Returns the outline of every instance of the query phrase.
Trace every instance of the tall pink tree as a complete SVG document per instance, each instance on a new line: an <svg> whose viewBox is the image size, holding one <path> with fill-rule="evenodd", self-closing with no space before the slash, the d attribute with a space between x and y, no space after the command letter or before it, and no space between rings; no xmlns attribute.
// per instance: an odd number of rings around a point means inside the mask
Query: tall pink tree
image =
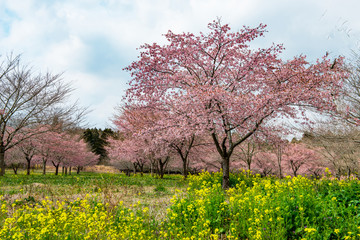
<svg viewBox="0 0 360 240"><path fill-rule="evenodd" d="M255 28L245 27L237 32L231 32L229 25L222 25L220 20L208 24L209 32L196 35L189 33L176 34L170 31L165 36L169 43L162 46L155 44L146 44L140 47L141 51L139 59L125 69L130 72L132 77L125 101L140 103L159 110L177 113L175 118L161 119L162 123L175 128L180 128L189 130L200 129L208 132L222 160L223 176L222 188L229 188L230 158L235 148L260 129L266 127L266 123L272 119L282 116L287 117L297 117L298 111L304 111L306 107L311 107L319 111L334 111L336 108L334 100L338 95L345 72L342 69L342 58L336 59L336 64L325 56L313 64L308 63L305 56L299 56L287 61L280 60L279 55L283 50L282 45L274 45L268 48L258 49L252 49L249 45L251 41L265 33L265 25L261 24Z"/></svg>

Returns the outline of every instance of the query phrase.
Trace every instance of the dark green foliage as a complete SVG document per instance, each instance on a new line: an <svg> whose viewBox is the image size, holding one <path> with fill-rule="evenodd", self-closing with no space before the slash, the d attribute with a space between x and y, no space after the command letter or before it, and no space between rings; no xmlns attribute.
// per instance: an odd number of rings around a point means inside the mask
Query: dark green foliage
<svg viewBox="0 0 360 240"><path fill-rule="evenodd" d="M107 158L108 158L106 149L105 148L108 144L107 140L109 136L111 137L115 137L116 133L112 130L108 128L107 128L103 130L95 128L91 129L90 130L89 128L84 131L83 135L83 139L86 141L89 146L92 152L98 155L99 155L100 162L98 163L103 164L105 163Z"/></svg>

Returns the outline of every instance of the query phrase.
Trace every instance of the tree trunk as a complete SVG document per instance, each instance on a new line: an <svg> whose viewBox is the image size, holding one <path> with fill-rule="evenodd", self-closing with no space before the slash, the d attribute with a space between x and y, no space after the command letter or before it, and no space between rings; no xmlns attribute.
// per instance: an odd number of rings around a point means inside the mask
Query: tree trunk
<svg viewBox="0 0 360 240"><path fill-rule="evenodd" d="M161 159L158 159L158 174L160 177L162 179L164 175L164 165Z"/></svg>
<svg viewBox="0 0 360 240"><path fill-rule="evenodd" d="M47 174L46 173L46 166L47 160L44 160L43 158L43 175Z"/></svg>
<svg viewBox="0 0 360 240"><path fill-rule="evenodd" d="M64 167L64 174L67 175L67 172L68 168L66 167Z"/></svg>
<svg viewBox="0 0 360 240"><path fill-rule="evenodd" d="M77 169L77 174L81 173L80 172L80 168L82 167L78 166Z"/></svg>
<svg viewBox="0 0 360 240"><path fill-rule="evenodd" d="M30 175L31 163L31 159L27 157L26 156L27 166L27 175Z"/></svg>
<svg viewBox="0 0 360 240"><path fill-rule="evenodd" d="M71 165L69 168L69 175L71 175Z"/></svg>
<svg viewBox="0 0 360 240"><path fill-rule="evenodd" d="M222 187L224 189L228 189L230 186L230 157L223 157L222 160L222 168L223 172Z"/></svg>
<svg viewBox="0 0 360 240"><path fill-rule="evenodd" d="M188 164L187 163L187 159L183 159L183 175L184 179L187 179L188 171L188 167L187 169Z"/></svg>
<svg viewBox="0 0 360 240"><path fill-rule="evenodd" d="M293 170L294 176L295 177L297 177L297 173L300 167L299 165L298 167L291 163L291 166Z"/></svg>
<svg viewBox="0 0 360 240"><path fill-rule="evenodd" d="M139 164L139 168L141 176L143 176L143 170L144 172L143 168L144 170L144 164Z"/></svg>
<svg viewBox="0 0 360 240"><path fill-rule="evenodd" d="M278 164L279 170L279 178L282 179L283 177L281 164Z"/></svg>
<svg viewBox="0 0 360 240"><path fill-rule="evenodd" d="M133 172L135 176L136 174L136 169L137 171L136 167L136 163L133 163Z"/></svg>
<svg viewBox="0 0 360 240"><path fill-rule="evenodd" d="M55 175L58 175L58 172L60 163L56 164L53 163L53 164L55 168Z"/></svg>
<svg viewBox="0 0 360 240"><path fill-rule="evenodd" d="M154 162L152 159L150 165L150 169L151 177L155 176L154 175Z"/></svg>
<svg viewBox="0 0 360 240"><path fill-rule="evenodd" d="M283 151L281 146L278 146L277 153L277 160L279 171L279 178L281 179L283 178L282 167L281 168L282 157Z"/></svg>
<svg viewBox="0 0 360 240"><path fill-rule="evenodd" d="M163 162L161 158L159 158L157 162L158 162L158 175L159 175L161 179L163 179L165 172L166 165L169 160L169 157L166 157L166 158Z"/></svg>
<svg viewBox="0 0 360 240"><path fill-rule="evenodd" d="M248 170L246 174L249 178L251 174L251 159L248 158L246 162Z"/></svg>
<svg viewBox="0 0 360 240"><path fill-rule="evenodd" d="M15 175L17 175L18 166L14 166L16 165L12 166L13 170Z"/></svg>
<svg viewBox="0 0 360 240"><path fill-rule="evenodd" d="M5 148L1 143L0 148L0 176L3 176L5 173Z"/></svg>

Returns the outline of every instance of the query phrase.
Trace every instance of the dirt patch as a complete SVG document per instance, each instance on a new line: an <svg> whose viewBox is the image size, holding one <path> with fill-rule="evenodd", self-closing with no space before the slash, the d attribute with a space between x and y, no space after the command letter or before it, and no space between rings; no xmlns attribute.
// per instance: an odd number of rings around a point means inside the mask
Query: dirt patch
<svg viewBox="0 0 360 240"><path fill-rule="evenodd" d="M44 187L47 185L40 183L34 183L30 184L32 187Z"/></svg>
<svg viewBox="0 0 360 240"><path fill-rule="evenodd" d="M117 169L111 166L99 165L94 165L96 166L90 166L84 168L86 169L82 170L88 172L101 173L119 173L121 172Z"/></svg>

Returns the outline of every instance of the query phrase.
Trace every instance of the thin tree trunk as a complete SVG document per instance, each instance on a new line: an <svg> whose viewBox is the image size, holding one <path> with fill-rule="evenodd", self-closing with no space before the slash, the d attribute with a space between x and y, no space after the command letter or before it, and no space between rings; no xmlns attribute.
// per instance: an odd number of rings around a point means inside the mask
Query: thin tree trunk
<svg viewBox="0 0 360 240"><path fill-rule="evenodd" d="M56 164L52 161L52 163L55 168L55 175L58 175L58 172L60 163Z"/></svg>
<svg viewBox="0 0 360 240"><path fill-rule="evenodd" d="M151 160L150 167L151 176L153 177L154 175L154 162L155 161Z"/></svg>
<svg viewBox="0 0 360 240"><path fill-rule="evenodd" d="M159 175L161 179L163 178L164 174L164 165L161 159L158 160L159 168Z"/></svg>
<svg viewBox="0 0 360 240"><path fill-rule="evenodd" d="M184 179L187 179L188 173L188 169L187 166L188 168L187 159L183 159L183 175Z"/></svg>
<svg viewBox="0 0 360 240"><path fill-rule="evenodd" d="M300 167L296 167L295 164L291 161L290 160L290 164L295 178L297 176L297 172L299 168Z"/></svg>
<svg viewBox="0 0 360 240"><path fill-rule="evenodd" d="M161 179L164 177L166 165L169 160L169 157L166 157L166 158L163 162L161 158L158 159L158 165L159 167L158 166L159 173L158 173Z"/></svg>
<svg viewBox="0 0 360 240"><path fill-rule="evenodd" d="M249 178L250 177L251 171L251 161L253 160L250 160L250 156L247 160L247 166L248 170L246 174Z"/></svg>
<svg viewBox="0 0 360 240"><path fill-rule="evenodd" d="M224 189L228 189L230 186L230 157L223 157L222 160L222 168L223 172L222 187Z"/></svg>
<svg viewBox="0 0 360 240"><path fill-rule="evenodd" d="M17 175L17 173L18 167L14 166L12 167L15 175Z"/></svg>
<svg viewBox="0 0 360 240"><path fill-rule="evenodd" d="M43 159L43 175L47 174L46 173L46 162L48 161Z"/></svg>
<svg viewBox="0 0 360 240"><path fill-rule="evenodd" d="M141 176L143 176L143 174L144 164L139 164L139 168Z"/></svg>
<svg viewBox="0 0 360 240"><path fill-rule="evenodd" d="M71 165L69 168L69 175L71 175Z"/></svg>
<svg viewBox="0 0 360 240"><path fill-rule="evenodd" d="M5 173L5 148L2 143L1 145L0 143L0 176L3 176Z"/></svg>
<svg viewBox="0 0 360 240"><path fill-rule="evenodd" d="M280 179L283 178L281 163L282 161L282 147L280 146L278 146L277 153L277 159L279 171L279 177Z"/></svg>
<svg viewBox="0 0 360 240"><path fill-rule="evenodd" d="M27 166L27 175L30 175L31 163L31 159L27 157L26 156Z"/></svg>

